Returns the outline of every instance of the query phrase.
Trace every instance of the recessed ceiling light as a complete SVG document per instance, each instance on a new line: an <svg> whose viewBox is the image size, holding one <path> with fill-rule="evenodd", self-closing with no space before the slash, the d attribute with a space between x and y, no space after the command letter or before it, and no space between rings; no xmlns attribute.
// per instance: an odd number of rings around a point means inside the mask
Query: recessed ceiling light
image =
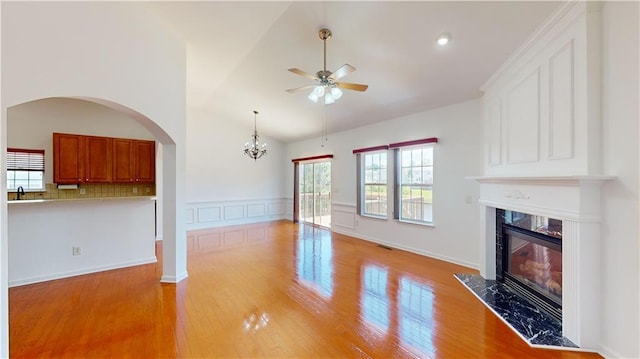
<svg viewBox="0 0 640 359"><path fill-rule="evenodd" d="M441 33L436 39L437 44L441 46L443 46L449 43L452 38L452 35L449 33Z"/></svg>

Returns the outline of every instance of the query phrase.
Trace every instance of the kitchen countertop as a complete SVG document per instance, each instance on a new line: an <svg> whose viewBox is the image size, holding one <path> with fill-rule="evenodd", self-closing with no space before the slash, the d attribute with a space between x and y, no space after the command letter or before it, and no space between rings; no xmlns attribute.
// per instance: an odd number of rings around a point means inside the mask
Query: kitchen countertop
<svg viewBox="0 0 640 359"><path fill-rule="evenodd" d="M155 200L158 198L155 196L131 196L127 197L106 197L84 198L56 199L45 199L23 200L8 200L7 203L10 204L23 204L46 203L58 203L81 202L87 201L122 200L136 199L143 200Z"/></svg>

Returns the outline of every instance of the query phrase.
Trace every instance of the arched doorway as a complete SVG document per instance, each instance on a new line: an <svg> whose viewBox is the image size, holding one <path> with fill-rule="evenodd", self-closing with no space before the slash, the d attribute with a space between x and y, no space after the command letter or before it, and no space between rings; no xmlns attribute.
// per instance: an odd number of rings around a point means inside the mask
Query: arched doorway
<svg viewBox="0 0 640 359"><path fill-rule="evenodd" d="M167 132L149 117L129 107L104 99L88 97L60 97L60 99L69 99L101 105L129 118L146 129L161 145L162 152L159 157L163 159L157 176L159 185L157 193L159 210L163 215L159 225L160 233L167 234L162 236L164 253L166 259L163 263L163 270L162 281L170 283L178 282L186 277L186 251L181 250L176 246L183 245L179 241L187 236L180 233L179 228L184 228L178 224L178 207L176 203L176 147L175 142ZM18 104L7 108L5 121L9 122L9 109L23 104ZM2 184L3 198L7 198L6 182ZM6 245L7 238L3 238L3 247L8 249ZM28 103L45 100L46 99L37 99L23 103ZM2 219L4 224L8 224L6 214ZM8 138L13 135L11 133L7 133ZM9 256L2 258L8 261ZM4 149L2 157L6 156ZM5 122L3 128L7 128ZM3 264L4 269L8 267ZM3 230L3 234L8 233ZM2 252L7 253L6 249Z"/></svg>

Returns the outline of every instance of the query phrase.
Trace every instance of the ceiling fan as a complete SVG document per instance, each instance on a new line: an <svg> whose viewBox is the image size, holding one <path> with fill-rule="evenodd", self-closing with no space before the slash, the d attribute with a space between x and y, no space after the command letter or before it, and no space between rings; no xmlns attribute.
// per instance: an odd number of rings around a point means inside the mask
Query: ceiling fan
<svg viewBox="0 0 640 359"><path fill-rule="evenodd" d="M324 48L324 65L323 70L316 72L315 76L296 68L290 68L289 71L301 76L314 80L316 84L285 90L290 93L312 89L308 97L312 102L317 102L319 98L324 96L325 104L330 104L334 102L342 96L342 89L353 90L362 92L367 90L368 85L342 82L336 82L341 78L356 70L356 68L346 63L333 73L326 69L326 41L332 37L332 32L328 29L320 29L319 36L323 42Z"/></svg>

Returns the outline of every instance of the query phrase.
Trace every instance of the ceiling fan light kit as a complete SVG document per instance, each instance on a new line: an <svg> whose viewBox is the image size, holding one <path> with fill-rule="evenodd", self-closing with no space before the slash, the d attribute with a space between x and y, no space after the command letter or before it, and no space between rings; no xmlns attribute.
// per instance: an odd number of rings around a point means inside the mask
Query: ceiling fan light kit
<svg viewBox="0 0 640 359"><path fill-rule="evenodd" d="M446 45L451 41L452 37L451 33L441 33L436 39L437 44L441 46L445 46Z"/></svg>
<svg viewBox="0 0 640 359"><path fill-rule="evenodd" d="M311 90L308 99L316 104L320 98L324 96L324 103L329 104L333 103L337 100L342 97L343 93L341 89L353 90L363 92L368 88L368 85L350 83L336 82L341 78L356 70L353 66L346 64L342 66L335 72L327 71L326 66L326 41L332 37L332 32L328 29L320 29L319 36L323 42L324 52L323 50L324 62L323 70L318 71L314 76L296 68L290 68L288 71L313 80L317 83L288 90L285 90L290 93L307 90Z"/></svg>

